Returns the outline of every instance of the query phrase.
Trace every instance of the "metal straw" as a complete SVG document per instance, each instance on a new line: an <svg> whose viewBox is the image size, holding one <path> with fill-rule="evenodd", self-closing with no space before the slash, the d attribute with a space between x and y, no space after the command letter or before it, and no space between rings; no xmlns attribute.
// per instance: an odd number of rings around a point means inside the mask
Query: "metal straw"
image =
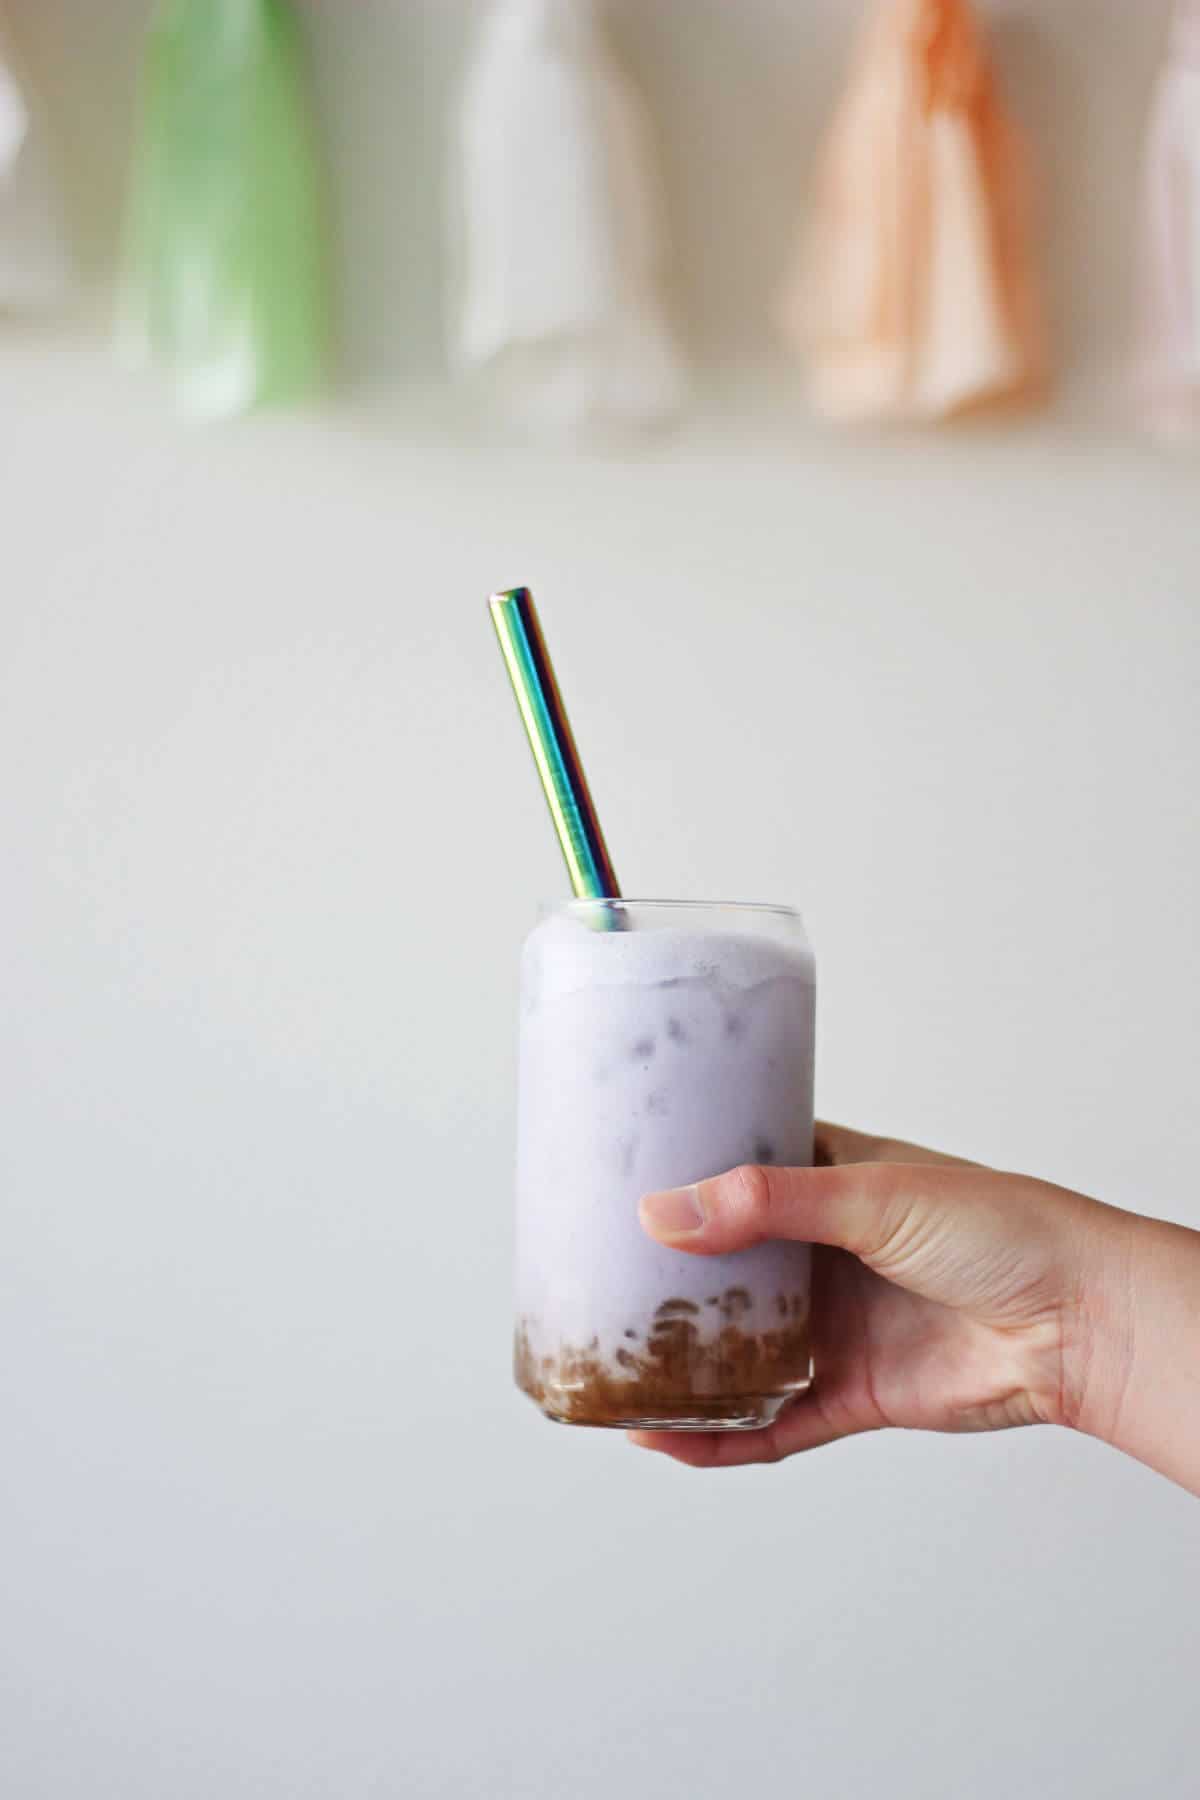
<svg viewBox="0 0 1200 1800"><path fill-rule="evenodd" d="M492 595L489 607L575 894L580 899L618 899L620 892L529 589L520 588Z"/></svg>

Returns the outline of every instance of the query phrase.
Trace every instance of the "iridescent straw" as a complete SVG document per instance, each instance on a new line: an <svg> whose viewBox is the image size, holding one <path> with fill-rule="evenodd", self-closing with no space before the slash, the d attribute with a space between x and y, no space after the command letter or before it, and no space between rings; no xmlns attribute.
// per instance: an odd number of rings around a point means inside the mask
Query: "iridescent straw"
<svg viewBox="0 0 1200 1800"><path fill-rule="evenodd" d="M529 589L520 588L492 595L489 607L575 894L580 899L616 899L620 892Z"/></svg>

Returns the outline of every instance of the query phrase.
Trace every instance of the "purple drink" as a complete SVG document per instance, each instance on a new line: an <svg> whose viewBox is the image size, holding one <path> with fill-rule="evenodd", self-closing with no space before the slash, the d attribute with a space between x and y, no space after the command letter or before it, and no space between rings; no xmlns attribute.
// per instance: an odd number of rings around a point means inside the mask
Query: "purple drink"
<svg viewBox="0 0 1200 1800"><path fill-rule="evenodd" d="M523 956L518 1171L516 1376L519 1384L550 1417L569 1423L690 1429L752 1428L769 1422L809 1381L809 1247L773 1242L717 1259L694 1257L658 1246L642 1232L636 1211L641 1196L748 1164L806 1165L811 1162L815 968L799 916L782 908L622 902L573 902L542 922L528 938Z"/></svg>

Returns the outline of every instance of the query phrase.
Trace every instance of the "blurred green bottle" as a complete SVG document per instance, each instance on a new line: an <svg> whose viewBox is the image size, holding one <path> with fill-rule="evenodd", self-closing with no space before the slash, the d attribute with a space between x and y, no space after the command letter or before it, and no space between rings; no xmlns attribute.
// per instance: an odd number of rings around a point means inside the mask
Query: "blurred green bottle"
<svg viewBox="0 0 1200 1800"><path fill-rule="evenodd" d="M287 0L163 0L149 29L142 85L140 135L134 157L119 330L122 349L136 362L164 370L183 409L202 417L225 417L302 398L320 386L327 358L328 306L323 214L297 21Z"/></svg>

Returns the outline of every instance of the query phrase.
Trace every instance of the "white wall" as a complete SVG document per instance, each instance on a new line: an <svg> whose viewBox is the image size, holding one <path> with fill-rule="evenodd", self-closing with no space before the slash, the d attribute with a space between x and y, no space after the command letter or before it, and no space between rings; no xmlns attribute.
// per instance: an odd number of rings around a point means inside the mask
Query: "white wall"
<svg viewBox="0 0 1200 1800"><path fill-rule="evenodd" d="M623 462L508 453L456 435L437 402L404 387L432 359L435 148L461 11L369 2L315 20L351 260L348 364L361 398L328 416L189 433L115 371L86 327L0 334L0 456L5 504L0 627L4 967L0 1294L0 1786L16 1800L541 1796L581 1800L745 1793L1183 1800L1195 1790L1196 1502L1098 1446L1042 1431L977 1440L867 1439L776 1470L704 1478L634 1453L610 1436L550 1431L508 1386L507 1358L514 953L537 898L562 882L482 606L489 587L528 579L538 590L626 884L643 891L778 897L803 905L822 961L822 1110L1052 1177L1199 1225L1198 472L1068 415L1024 431L865 445L826 439L785 413L699 421L674 444ZM812 141L840 32L834 8L664 0L618 10L666 117L691 319L711 364L771 274L784 177L770 169L748 214L727 204L769 146ZM1017 95L1055 161L1058 311L1076 322L1075 414L1103 409L1119 338L1133 139L1163 6L1053 0L1005 12ZM136 4L15 0L14 22L56 105L66 182L89 269L102 273L117 189Z"/></svg>

